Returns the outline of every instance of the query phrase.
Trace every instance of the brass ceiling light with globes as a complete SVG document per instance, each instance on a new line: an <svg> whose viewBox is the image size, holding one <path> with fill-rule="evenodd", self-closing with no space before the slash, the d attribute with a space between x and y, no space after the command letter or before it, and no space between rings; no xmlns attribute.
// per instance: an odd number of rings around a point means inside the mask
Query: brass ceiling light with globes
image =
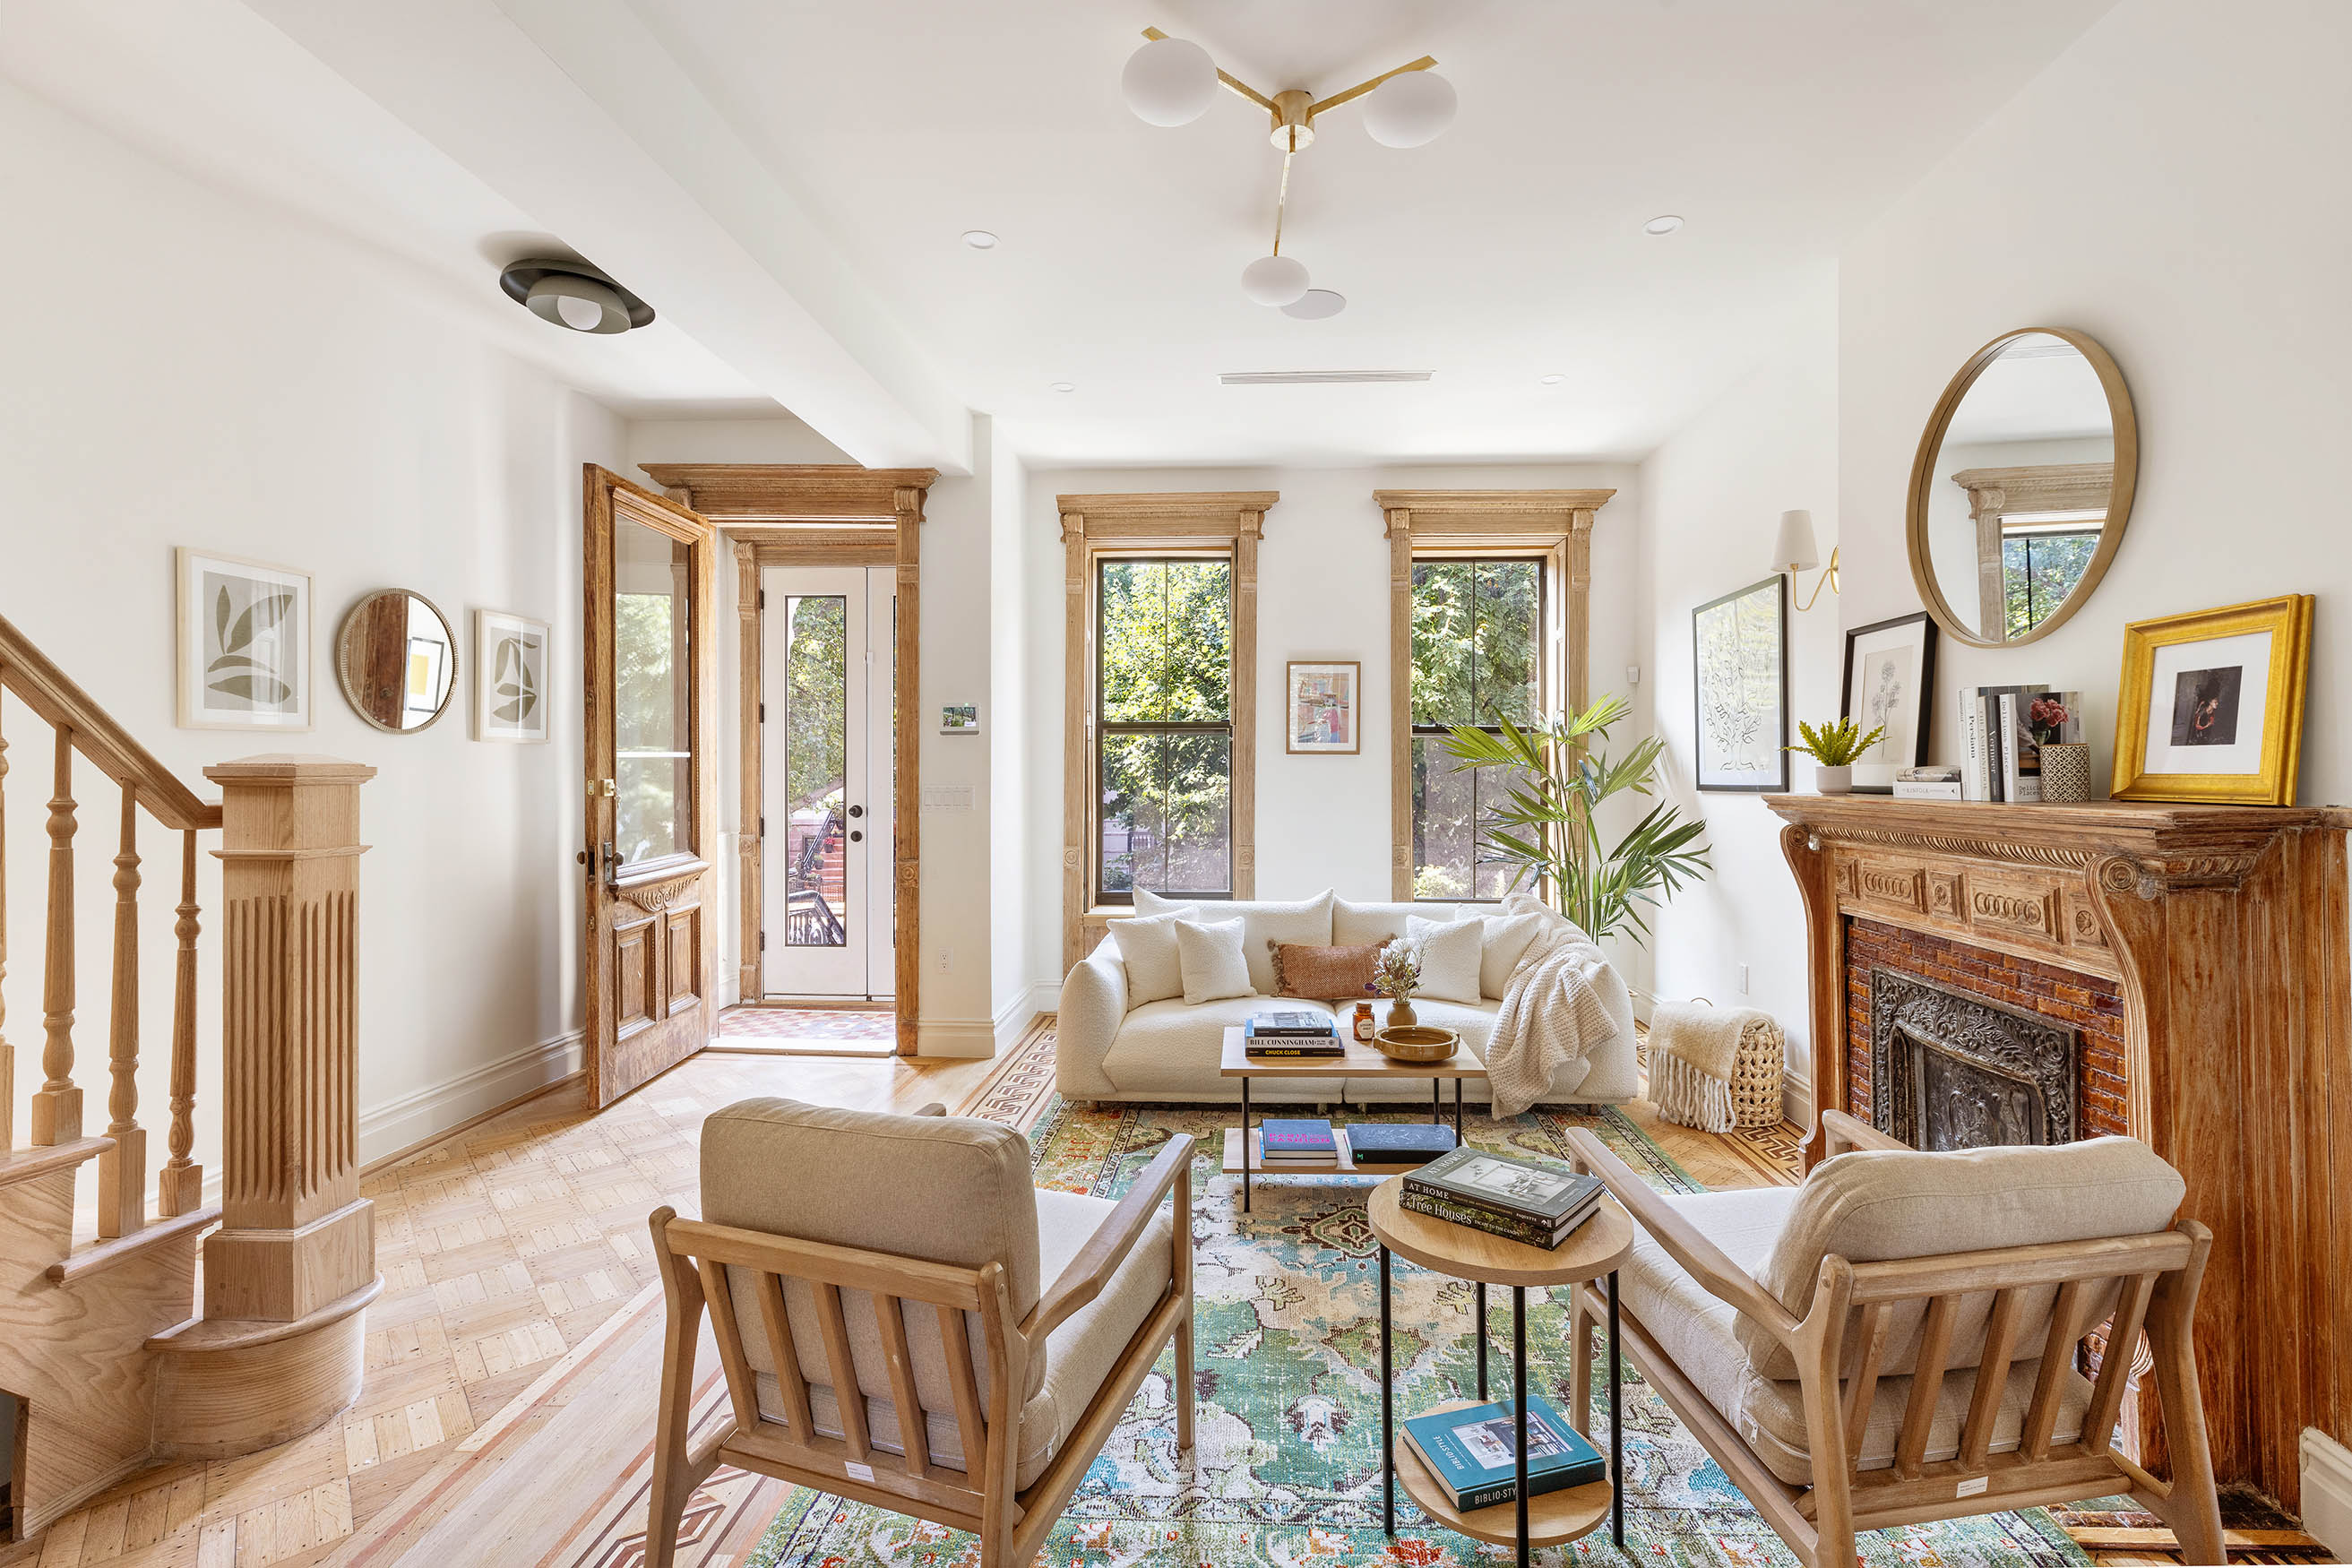
<svg viewBox="0 0 2352 1568"><path fill-rule="evenodd" d="M1220 86L1268 112L1271 142L1283 155L1271 251L1243 268L1243 289L1252 300L1307 321L1336 315L1345 305L1344 298L1332 290L1311 289L1308 269L1294 257L1282 253L1282 231L1293 160L1315 142L1318 120L1325 111L1363 99L1365 127L1375 142L1394 148L1414 148L1433 141L1452 124L1458 100L1452 84L1433 73L1434 58L1427 56L1323 99L1294 87L1268 96L1223 71L1200 45L1146 27L1147 44L1130 58L1122 74L1122 92L1130 109L1148 123L1170 128L1187 124L1205 114Z"/></svg>

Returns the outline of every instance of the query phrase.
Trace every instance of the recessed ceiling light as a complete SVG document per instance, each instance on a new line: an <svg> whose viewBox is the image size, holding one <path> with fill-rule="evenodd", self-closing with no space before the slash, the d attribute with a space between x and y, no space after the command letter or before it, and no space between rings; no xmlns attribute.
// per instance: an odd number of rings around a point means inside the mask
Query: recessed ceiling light
<svg viewBox="0 0 2352 1568"><path fill-rule="evenodd" d="M1562 373L1550 373L1538 377L1539 384L1545 385L1554 385L1563 383L1567 377Z"/></svg>
<svg viewBox="0 0 2352 1568"><path fill-rule="evenodd" d="M1076 384L1063 381L1050 384L1049 390L1058 394L1066 394L1074 393L1076 389Z"/></svg>
<svg viewBox="0 0 2352 1568"><path fill-rule="evenodd" d="M1684 226L1685 219L1677 215L1667 214L1655 216L1643 225L1643 232L1654 237L1672 234Z"/></svg>
<svg viewBox="0 0 2352 1568"><path fill-rule="evenodd" d="M1283 313L1295 319L1319 320L1337 315L1346 307L1345 296L1332 290L1320 289L1310 289L1297 300L1280 308Z"/></svg>
<svg viewBox="0 0 2352 1568"><path fill-rule="evenodd" d="M983 229L971 229L964 232L961 236L962 242L969 247L982 250L995 248L1000 242L997 235Z"/></svg>

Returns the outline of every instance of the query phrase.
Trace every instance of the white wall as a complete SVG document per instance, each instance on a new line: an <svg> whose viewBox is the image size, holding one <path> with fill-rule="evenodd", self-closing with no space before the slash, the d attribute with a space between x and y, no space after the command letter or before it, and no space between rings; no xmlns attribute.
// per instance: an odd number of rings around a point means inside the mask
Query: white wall
<svg viewBox="0 0 2352 1568"><path fill-rule="evenodd" d="M990 995L997 1047L1013 1044L1036 1012L1053 1010L1056 998L1033 984L1038 969L1032 960L1030 907L1034 893L1026 876L1031 837L1029 727L1046 719L1032 712L1031 615L1042 613L1030 604L1026 469L1003 436L991 428L992 482L989 540L990 692L982 711L983 731L991 737L991 895L987 917L992 937Z"/></svg>
<svg viewBox="0 0 2352 1568"><path fill-rule="evenodd" d="M1822 557L1839 543L1835 278L1825 269L1790 316L1783 348L1646 458L1641 469L1646 661L1650 668L1638 712L1643 729L1666 738L1673 800L1706 821L1712 872L1654 917L1648 987L1658 998L1752 1005L1771 1013L1788 1033L1790 1078L1798 1086L1809 1079L1805 933L1801 903L1779 847L1780 822L1755 795L1696 792L1693 609L1764 576L1779 516L1787 510L1811 510ZM1837 710L1842 674L1841 599L1824 593L1809 613L1794 612L1820 579L1809 572L1791 598L1790 635L1791 718L1816 720ZM1792 757L1792 781L1805 788L1805 761ZM1748 968L1748 988L1739 990L1739 966Z"/></svg>
<svg viewBox="0 0 2352 1568"><path fill-rule="evenodd" d="M1258 564L1256 892L1270 900L1310 895L1327 887L1357 900L1390 897L1389 609L1388 548L1373 491L1386 488L1615 488L1619 492L1600 512L1593 535L1591 659L1593 694L1622 689L1625 666L1641 661L1635 645L1639 500L1634 469L1623 465L1499 465L1404 468L1284 468L1033 469L1028 476L1031 693L1028 754L1033 805L1029 825L1030 961L1039 983L1059 983L1061 920L1065 567L1055 496L1069 492L1276 489L1283 498L1266 515ZM1364 747L1354 756L1289 756L1283 746L1284 668L1290 659L1360 659Z"/></svg>
<svg viewBox="0 0 2352 1568"><path fill-rule="evenodd" d="M0 376L0 610L181 777L216 799L201 769L236 756L290 751L352 758L380 770L363 789L359 1063L362 1158L404 1145L573 1069L579 1058L580 499L583 461L621 467L623 425L611 413L491 345L465 302L401 263L170 170L7 86L0 85L0 184L22 222L0 255L0 291L16 302ZM312 733L249 733L174 729L173 547L183 543L283 563L313 574ZM333 628L357 597L387 585L425 594L457 624L461 692L435 728L403 737L371 730L346 706L331 673ZM7 1037L16 1046L18 1107L37 1084L48 732L11 701L4 716L10 749ZM509 609L552 622L550 745L512 747L468 738L474 608ZM116 793L86 766L80 773L78 1072L90 1128L106 1122L107 982ZM176 842L144 832L142 1118L159 1159L166 1110ZM208 933L201 973L199 1157L217 1174L218 948ZM207 932L220 928L217 863L205 855L199 880Z"/></svg>

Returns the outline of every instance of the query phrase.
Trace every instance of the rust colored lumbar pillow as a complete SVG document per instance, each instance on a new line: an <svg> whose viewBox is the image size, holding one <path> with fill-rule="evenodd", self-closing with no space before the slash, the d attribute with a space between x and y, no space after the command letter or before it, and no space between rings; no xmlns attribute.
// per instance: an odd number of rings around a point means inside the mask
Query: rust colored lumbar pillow
<svg viewBox="0 0 2352 1568"><path fill-rule="evenodd" d="M1368 995L1375 964L1386 942L1343 946L1286 944L1269 941L1278 995L1306 999L1334 1001L1360 998Z"/></svg>

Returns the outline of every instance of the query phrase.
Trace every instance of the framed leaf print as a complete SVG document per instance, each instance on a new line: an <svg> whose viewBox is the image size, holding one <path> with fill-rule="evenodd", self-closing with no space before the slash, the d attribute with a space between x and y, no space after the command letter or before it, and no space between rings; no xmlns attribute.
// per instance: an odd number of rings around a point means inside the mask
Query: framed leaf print
<svg viewBox="0 0 2352 1568"><path fill-rule="evenodd" d="M505 612L476 609L475 739L484 741L541 744L549 740L547 679L550 627L547 623Z"/></svg>
<svg viewBox="0 0 2352 1568"><path fill-rule="evenodd" d="M299 731L311 729L311 576L307 573L183 546L178 549L177 704L179 727Z"/></svg>

